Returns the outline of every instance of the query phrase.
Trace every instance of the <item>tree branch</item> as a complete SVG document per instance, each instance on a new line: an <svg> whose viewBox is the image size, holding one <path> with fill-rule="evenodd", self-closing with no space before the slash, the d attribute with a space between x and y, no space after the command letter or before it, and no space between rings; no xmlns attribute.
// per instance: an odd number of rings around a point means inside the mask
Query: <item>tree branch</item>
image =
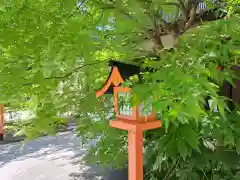
<svg viewBox="0 0 240 180"><path fill-rule="evenodd" d="M128 13L122 9L117 8L116 6L110 5L103 5L102 8L104 10L108 10L112 9L119 10L117 11L131 19L133 19L133 17Z"/></svg>
<svg viewBox="0 0 240 180"><path fill-rule="evenodd" d="M190 15L189 19L185 25L184 30L185 31L190 28L190 27L193 23L196 17L196 15L197 5L193 5L192 9L190 10L189 17Z"/></svg>
<svg viewBox="0 0 240 180"><path fill-rule="evenodd" d="M70 72L62 76L56 76L45 78L44 78L45 80L54 79L64 79L69 77L82 68L87 67L85 66L90 66L98 64L104 63L106 62L92 62L94 63L85 64L74 69ZM35 84L32 82L27 83L23 84L23 86L27 86Z"/></svg>
<svg viewBox="0 0 240 180"><path fill-rule="evenodd" d="M181 8L181 5L179 3L171 2L167 2L163 4L165 5L176 6L176 7Z"/></svg>
<svg viewBox="0 0 240 180"><path fill-rule="evenodd" d="M128 11L125 7L125 9L120 7L119 7L113 3L111 4L102 4L98 2L98 4L102 9L103 10L109 10L113 9L117 11L121 14L127 17L131 20L135 21L141 29L143 29L146 33L147 31L147 29L145 25L143 24L137 19L129 12Z"/></svg>
<svg viewBox="0 0 240 180"><path fill-rule="evenodd" d="M95 62L87 64L85 64L74 69L70 72L62 76L54 76L56 77L52 76L54 77L45 78L46 80L49 79L64 79L69 77L76 72L83 68L87 66L90 66L98 64L104 63L106 62L101 62L103 61L99 62Z"/></svg>
<svg viewBox="0 0 240 180"><path fill-rule="evenodd" d="M187 21L188 17L188 14L186 5L185 5L183 0L178 0L180 7L180 8L182 12L182 16L184 21Z"/></svg>
<svg viewBox="0 0 240 180"><path fill-rule="evenodd" d="M169 23L165 20L161 18L160 21L160 22L163 27L165 32L169 33L170 31L170 27Z"/></svg>

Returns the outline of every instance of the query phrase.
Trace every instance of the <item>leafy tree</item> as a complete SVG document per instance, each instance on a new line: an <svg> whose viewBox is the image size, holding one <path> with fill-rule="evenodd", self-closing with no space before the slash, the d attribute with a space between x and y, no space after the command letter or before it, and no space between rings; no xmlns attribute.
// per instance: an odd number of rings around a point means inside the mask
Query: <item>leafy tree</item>
<svg viewBox="0 0 240 180"><path fill-rule="evenodd" d="M229 110L226 107L227 98L220 95L219 91L225 79L232 83L233 73L230 67L239 63L239 48L240 18L238 11L239 0L214 1L204 0L175 0L169 1L143 0L84 0L80 1L70 0L2 0L0 7L0 45L1 50L0 63L0 73L1 103L11 106L32 111L36 116L25 129L25 133L31 138L36 137L43 133L55 133L59 114L70 112L78 119L78 133L86 143L88 139L98 139L97 146L90 149L88 160L106 165L124 165L127 158L127 151L126 132L108 128L108 118L113 105L111 95L96 99L95 92L104 82L108 73L107 61L112 58L121 59L127 62L137 62L143 67L149 67L153 69L153 73L143 73L144 83L138 84L132 80L128 83L134 84L134 92L139 100L146 100L150 96L157 97L152 102L165 126L161 129L146 133L146 179L199 179L239 179L239 157L236 153L240 153L239 109ZM204 108L205 98L210 97L218 108L220 112L213 112ZM165 49L161 37L167 34L171 36L174 46L170 49ZM216 69L219 64L224 66L224 70L220 72ZM204 2L207 8L199 10Z"/></svg>

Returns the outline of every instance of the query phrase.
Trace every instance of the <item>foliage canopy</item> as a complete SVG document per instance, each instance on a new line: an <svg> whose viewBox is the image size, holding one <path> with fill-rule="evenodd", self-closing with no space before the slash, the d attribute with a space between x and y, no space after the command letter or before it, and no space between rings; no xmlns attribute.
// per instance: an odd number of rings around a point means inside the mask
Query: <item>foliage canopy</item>
<svg viewBox="0 0 240 180"><path fill-rule="evenodd" d="M226 107L227 99L218 93L224 79L232 83L233 74L230 69L231 65L240 63L240 16L237 11L239 0L214 1L202 0L145 0L84 0L80 1L72 0L4 0L0 1L0 84L1 94L0 101L6 105L28 110L34 112L36 116L30 125L25 128L25 133L30 137L36 137L43 133L54 133L56 126L57 115L70 112L79 119L78 133L85 140L99 138L97 147L90 149L90 160L108 165L114 162L118 165L124 164L127 156L126 133L108 127L108 119L109 111L112 107L111 97L107 96L99 99L95 99L95 90L102 85L108 73L107 61L112 58L141 63L143 67L153 67L154 73L144 73L144 84L136 84L134 78L129 82L134 84L134 92L140 100L145 100L151 95L157 96L153 103L164 123L164 129L150 132L146 134L146 166L149 170L146 178L153 179L166 178L190 179L199 176L203 179L239 178L239 161L240 145L239 112L237 107L234 111L228 111ZM174 47L171 51L164 49L160 36L170 34L174 39ZM203 103L206 97L213 99L214 104L218 106L219 112L204 109ZM221 73L216 69L219 64L224 65L225 69ZM199 6L204 2L207 8L199 11ZM163 178L158 172L163 171Z"/></svg>

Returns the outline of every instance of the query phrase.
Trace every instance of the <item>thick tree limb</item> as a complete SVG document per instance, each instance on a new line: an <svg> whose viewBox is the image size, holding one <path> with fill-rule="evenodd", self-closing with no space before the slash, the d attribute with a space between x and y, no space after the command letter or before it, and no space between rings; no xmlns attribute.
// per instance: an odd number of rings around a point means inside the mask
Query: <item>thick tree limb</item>
<svg viewBox="0 0 240 180"><path fill-rule="evenodd" d="M197 5L193 5L192 9L190 10L189 17L190 15L189 19L185 25L183 32L184 31L185 31L190 28L190 27L193 23L196 17L196 15Z"/></svg>
<svg viewBox="0 0 240 180"><path fill-rule="evenodd" d="M170 26L168 22L167 24L167 21L161 18L160 20L159 20L164 29L165 32L169 33L170 31Z"/></svg>
<svg viewBox="0 0 240 180"><path fill-rule="evenodd" d="M180 8L182 12L183 21L187 21L188 17L187 7L186 6L184 2L184 0L178 0L179 4L180 4Z"/></svg>
<svg viewBox="0 0 240 180"><path fill-rule="evenodd" d="M102 10L112 10L112 9L116 10L121 14L136 22L140 28L146 31L147 33L147 28L137 19L126 10L128 9L123 9L118 7L113 4L100 4L100 5L102 8Z"/></svg>

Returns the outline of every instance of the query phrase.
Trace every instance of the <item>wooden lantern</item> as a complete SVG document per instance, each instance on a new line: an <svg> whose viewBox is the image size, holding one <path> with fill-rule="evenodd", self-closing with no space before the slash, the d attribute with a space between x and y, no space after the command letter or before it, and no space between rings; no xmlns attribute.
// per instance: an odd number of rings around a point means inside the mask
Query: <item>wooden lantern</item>
<svg viewBox="0 0 240 180"><path fill-rule="evenodd" d="M105 84L100 90L96 92L96 96L98 97L104 94L114 94L114 104L116 115L116 119L110 121L110 126L116 128L128 131L128 177L129 180L143 180L143 131L158 128L162 126L161 120L155 120L155 113L152 108L150 103L147 113L142 113L143 104L132 106L127 102L120 103L120 98L123 96L125 100L127 96L131 96L131 88L125 87L122 86L122 83L131 76L135 75L140 73L140 67L132 64L128 64L120 62L114 61L110 61L111 71L109 76Z"/></svg>

